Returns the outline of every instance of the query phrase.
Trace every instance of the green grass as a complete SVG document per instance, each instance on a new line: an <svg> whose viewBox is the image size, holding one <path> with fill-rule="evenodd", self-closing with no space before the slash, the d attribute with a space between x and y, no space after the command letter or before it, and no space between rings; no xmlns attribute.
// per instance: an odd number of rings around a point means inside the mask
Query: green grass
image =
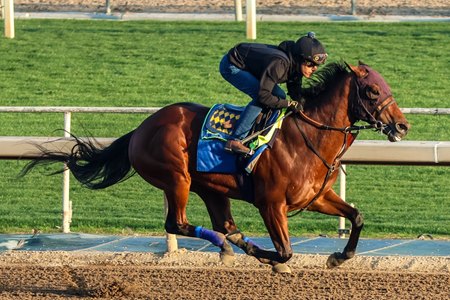
<svg viewBox="0 0 450 300"><path fill-rule="evenodd" d="M170 22L148 21L124 22L57 20L16 20L16 39L0 39L0 106L161 106L180 101L198 102L207 105L219 102L228 102L243 105L249 100L220 77L217 67L222 56L232 45L245 40L245 23L223 22ZM301 34L313 29L326 46L331 61L343 59L353 64L361 60L378 70L390 84L395 97L401 107L450 107L449 93L450 63L447 49L450 42L450 31L447 23L280 23L258 22L258 42L277 43L285 39L295 39ZM375 166L352 166L347 166L347 200L360 209L366 218L363 236L381 236L414 237L423 233L450 238L450 171L449 167ZM101 191L91 191L83 188L72 178L71 191L74 213L71 228L75 232L163 234L163 194L136 176L126 182ZM60 176L44 177L45 170L35 171L20 180L15 177L25 162L2 160L0 164L0 232L31 232L32 227L47 232L56 232L61 223L61 198L62 180ZM63 125L63 114L40 114L0 113L0 135L33 136L60 136ZM77 134L89 132L96 136L117 137L133 129L147 116L140 114L97 114L77 113L72 116L72 131ZM408 140L450 140L450 116L408 115L408 119L412 125ZM325 234L336 235L337 218L312 213L305 213L289 220L291 235ZM266 231L256 209L247 203L234 200L232 208L236 221L245 234L266 235ZM193 194L188 207L188 218L194 224L209 226L210 222L204 204ZM386 139L372 132L361 132L359 139Z"/></svg>

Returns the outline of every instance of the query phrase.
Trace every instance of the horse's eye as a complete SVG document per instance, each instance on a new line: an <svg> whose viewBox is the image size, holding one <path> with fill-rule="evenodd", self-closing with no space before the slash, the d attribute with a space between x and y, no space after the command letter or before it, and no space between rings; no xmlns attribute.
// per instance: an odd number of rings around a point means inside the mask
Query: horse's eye
<svg viewBox="0 0 450 300"><path fill-rule="evenodd" d="M380 95L379 88L376 86L367 86L366 91L366 95L369 99L373 100L377 100L378 99Z"/></svg>

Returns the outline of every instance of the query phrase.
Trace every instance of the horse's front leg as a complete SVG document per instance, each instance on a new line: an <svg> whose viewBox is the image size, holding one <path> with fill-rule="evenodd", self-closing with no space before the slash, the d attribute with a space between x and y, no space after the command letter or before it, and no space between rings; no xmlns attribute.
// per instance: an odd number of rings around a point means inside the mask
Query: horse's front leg
<svg viewBox="0 0 450 300"><path fill-rule="evenodd" d="M350 258L354 257L360 234L364 224L363 219L359 211L351 206L339 197L333 190L329 190L325 195L313 204L308 210L320 212L324 214L338 216L347 218L352 223L352 230L347 244L342 252L336 252L330 255L327 261L327 267L332 268L337 267Z"/></svg>
<svg viewBox="0 0 450 300"><path fill-rule="evenodd" d="M232 232L227 235L227 239L232 243L240 248L248 255L253 256L258 259L261 263L268 264L272 265L274 272L281 273L290 273L290 268L286 265L284 263L280 263L276 261L271 260L274 254L275 253L263 249L253 241L249 238L244 236L240 231L236 230L237 231Z"/></svg>
<svg viewBox="0 0 450 300"><path fill-rule="evenodd" d="M289 272L290 270L282 264L272 259L276 256L275 252L262 249L238 230L231 214L230 202L227 197L219 193L215 193L205 190L198 190L197 193L204 201L208 210L215 233L208 231L203 235L207 239L213 237L213 240L217 240L222 241L222 238L219 239L215 237L221 233L225 234L227 240L242 249L247 254L256 257L260 262L272 265L275 272ZM227 265L231 265L234 260L234 254L231 247L225 243L223 243L221 254L222 261Z"/></svg>
<svg viewBox="0 0 450 300"><path fill-rule="evenodd" d="M277 202L273 201L266 201L263 205L259 206L259 210L277 252L266 251L261 249L256 249L254 256L263 259L267 259L272 266L274 271L284 273L290 272L290 269L284 264L292 257L293 253L290 242L288 229L287 212L285 204L285 201L281 201Z"/></svg>

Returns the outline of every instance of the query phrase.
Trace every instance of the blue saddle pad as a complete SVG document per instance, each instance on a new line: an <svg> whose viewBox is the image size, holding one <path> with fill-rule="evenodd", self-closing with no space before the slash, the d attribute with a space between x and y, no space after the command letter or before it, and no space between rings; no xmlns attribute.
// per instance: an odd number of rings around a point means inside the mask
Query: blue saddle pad
<svg viewBox="0 0 450 300"><path fill-rule="evenodd" d="M229 104L216 104L209 111L204 121L198 143L197 162L197 171L206 172L229 173L236 173L237 167L237 156L224 150L225 143L231 136L233 126L237 121L245 107L236 106Z"/></svg>
<svg viewBox="0 0 450 300"><path fill-rule="evenodd" d="M241 160L239 171L237 161L238 155L226 152L224 148L226 142L231 136L233 129L245 107L237 106L229 104L215 104L210 110L205 118L198 143L197 160L197 171L206 172L234 174L238 171L242 172L245 169L249 174L251 170L248 165L254 164L256 160L268 146L265 144L256 149L252 157L247 158L247 161L243 164ZM272 116L270 123L274 123L281 112L278 112Z"/></svg>

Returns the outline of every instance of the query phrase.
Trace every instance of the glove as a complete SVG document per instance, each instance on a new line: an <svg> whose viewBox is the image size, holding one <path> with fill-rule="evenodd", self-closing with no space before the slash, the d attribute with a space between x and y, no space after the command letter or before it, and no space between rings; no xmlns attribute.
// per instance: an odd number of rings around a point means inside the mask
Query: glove
<svg viewBox="0 0 450 300"><path fill-rule="evenodd" d="M288 102L288 110L293 111L295 113L300 112L298 111L303 111L303 106L300 102L292 100L287 100Z"/></svg>

